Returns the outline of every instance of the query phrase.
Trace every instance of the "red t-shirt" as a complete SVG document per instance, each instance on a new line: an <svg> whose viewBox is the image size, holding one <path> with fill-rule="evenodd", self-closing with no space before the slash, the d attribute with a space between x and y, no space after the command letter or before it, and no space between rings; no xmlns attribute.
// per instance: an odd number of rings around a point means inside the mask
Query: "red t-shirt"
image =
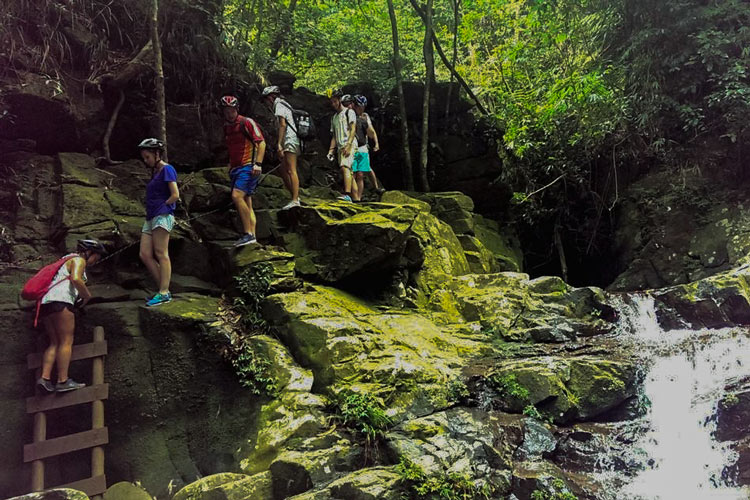
<svg viewBox="0 0 750 500"><path fill-rule="evenodd" d="M229 161L232 168L249 164L253 162L253 151L256 144L265 141L260 128L255 121L250 118L238 115L233 122L224 124L224 131L226 143L229 153ZM242 127L244 127L246 132L243 132ZM252 137L251 141L248 137Z"/></svg>

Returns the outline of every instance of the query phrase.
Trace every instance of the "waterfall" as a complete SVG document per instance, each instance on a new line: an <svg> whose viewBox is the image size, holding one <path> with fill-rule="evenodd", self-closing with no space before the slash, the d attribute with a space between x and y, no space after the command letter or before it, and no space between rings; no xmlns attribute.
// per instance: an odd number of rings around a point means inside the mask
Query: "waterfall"
<svg viewBox="0 0 750 500"><path fill-rule="evenodd" d="M727 486L722 481L722 469L735 460L727 444L712 440L715 423L712 417L727 382L733 378L748 374L746 363L750 358L750 331L741 328L709 330L677 330L665 331L659 327L653 298L645 295L632 295L620 299L617 305L622 317L619 337L641 357L646 371L644 391L651 405L645 417L645 431L633 445L635 454L646 457L645 468L620 489L617 499L701 500L706 499L749 499L750 489Z"/></svg>

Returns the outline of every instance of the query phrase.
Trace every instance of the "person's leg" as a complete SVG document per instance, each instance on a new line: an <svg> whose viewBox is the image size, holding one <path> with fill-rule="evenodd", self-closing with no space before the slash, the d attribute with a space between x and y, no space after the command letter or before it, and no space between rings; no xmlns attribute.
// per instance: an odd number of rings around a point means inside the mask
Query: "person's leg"
<svg viewBox="0 0 750 500"><path fill-rule="evenodd" d="M146 267L152 276L157 286L159 286L161 273L160 274L159 264L154 257L154 251L152 234L142 233L141 234L139 257Z"/></svg>
<svg viewBox="0 0 750 500"><path fill-rule="evenodd" d="M165 228L157 227L152 232L153 253L158 261L159 274L159 278L157 282L159 286L159 294L165 294L168 292L171 279L171 261L168 253L169 233Z"/></svg>
<svg viewBox="0 0 750 500"><path fill-rule="evenodd" d="M292 197L292 201L299 201L299 180L297 170L297 154L286 152L285 155L285 159L287 163L290 185L290 192Z"/></svg>
<svg viewBox="0 0 750 500"><path fill-rule="evenodd" d="M358 201L361 200L361 197L364 191L364 177L363 172L355 172L355 179L357 190L356 196L354 199Z"/></svg>
<svg viewBox="0 0 750 500"><path fill-rule="evenodd" d="M292 188L289 164L289 153L285 152L283 157L281 159L281 163L279 168L283 183L287 191L291 194L293 190Z"/></svg>
<svg viewBox="0 0 750 500"><path fill-rule="evenodd" d="M55 330L58 337L59 344L57 350L56 362L57 368L57 382L60 383L68 380L68 372L71 359L75 327L75 315L70 309L64 309L54 314L53 319L55 326Z"/></svg>
<svg viewBox="0 0 750 500"><path fill-rule="evenodd" d="M245 232L255 235L256 225L256 217L253 209L252 202L252 198L249 194L244 198L244 202L249 212L249 230Z"/></svg>
<svg viewBox="0 0 750 500"><path fill-rule="evenodd" d="M251 234L254 227L254 214L251 210L246 201L246 193L239 189L233 188L231 194L232 200L237 210L242 223L244 233Z"/></svg>
<svg viewBox="0 0 750 500"><path fill-rule="evenodd" d="M368 171L368 176L373 186L373 187L376 191L381 189L378 182L377 178L373 169L371 168L369 172Z"/></svg>
<svg viewBox="0 0 750 500"><path fill-rule="evenodd" d="M42 360L42 368L41 377L47 380L51 380L51 373L57 354L57 350L59 342L55 327L55 323L52 317L60 313L53 313L42 318L42 322L49 339L49 344L43 353Z"/></svg>

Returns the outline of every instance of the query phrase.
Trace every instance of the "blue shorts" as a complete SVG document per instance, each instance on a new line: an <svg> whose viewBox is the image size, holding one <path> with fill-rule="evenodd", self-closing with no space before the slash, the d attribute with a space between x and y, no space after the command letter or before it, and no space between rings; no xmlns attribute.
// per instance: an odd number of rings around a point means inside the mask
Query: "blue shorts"
<svg viewBox="0 0 750 500"><path fill-rule="evenodd" d="M352 172L368 172L371 170L369 158L369 153L358 151L354 153L354 159L352 167Z"/></svg>
<svg viewBox="0 0 750 500"><path fill-rule="evenodd" d="M253 166L249 164L241 167L236 167L230 171L230 178L232 185L232 189L237 189L246 193L246 195L252 195L256 190L262 175L252 176Z"/></svg>
<svg viewBox="0 0 750 500"><path fill-rule="evenodd" d="M142 227L142 233L148 234L152 234L153 230L157 228L164 228L167 232L171 232L173 228L175 221L175 217L171 214L162 214L154 217L145 221Z"/></svg>

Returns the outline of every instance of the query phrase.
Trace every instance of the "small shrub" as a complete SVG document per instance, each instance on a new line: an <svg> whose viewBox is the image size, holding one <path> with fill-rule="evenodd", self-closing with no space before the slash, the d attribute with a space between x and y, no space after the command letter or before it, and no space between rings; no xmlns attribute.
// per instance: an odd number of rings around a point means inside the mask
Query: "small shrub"
<svg viewBox="0 0 750 500"><path fill-rule="evenodd" d="M236 337L234 340L236 344L226 351L225 355L234 369L242 385L248 388L256 395L274 397L279 394L279 384L272 370L272 364L263 350L249 338Z"/></svg>
<svg viewBox="0 0 750 500"><path fill-rule="evenodd" d="M454 378L449 381L448 386L448 397L449 401L455 402L459 402L467 398L470 394L468 389L466 385L462 380L458 378Z"/></svg>
<svg viewBox="0 0 750 500"><path fill-rule="evenodd" d="M418 500L437 499L453 500L490 499L493 492L489 485L476 486L468 475L454 472L433 476L429 476L417 465L402 456L395 470L409 487L409 492L401 498Z"/></svg>
<svg viewBox="0 0 750 500"><path fill-rule="evenodd" d="M335 400L337 418L341 421L342 425L352 428L364 435L368 444L372 442L393 423L386 414L383 406L373 395L366 393L360 393L345 389L338 394Z"/></svg>
<svg viewBox="0 0 750 500"><path fill-rule="evenodd" d="M544 420L544 418L540 412L538 410L533 404L530 404L525 407L522 413L526 416L542 421Z"/></svg>
<svg viewBox="0 0 750 500"><path fill-rule="evenodd" d="M501 396L513 398L524 402L528 401L530 395L528 389L519 384L515 375L513 374L502 374L502 375L495 373L490 376L489 379L490 384L499 392Z"/></svg>
<svg viewBox="0 0 750 500"><path fill-rule="evenodd" d="M267 332L269 328L261 313L261 302L269 292L273 274L273 266L265 261L255 265L247 267L238 275L234 277L239 293L233 300L233 309L241 316L243 326L247 329L262 332Z"/></svg>

